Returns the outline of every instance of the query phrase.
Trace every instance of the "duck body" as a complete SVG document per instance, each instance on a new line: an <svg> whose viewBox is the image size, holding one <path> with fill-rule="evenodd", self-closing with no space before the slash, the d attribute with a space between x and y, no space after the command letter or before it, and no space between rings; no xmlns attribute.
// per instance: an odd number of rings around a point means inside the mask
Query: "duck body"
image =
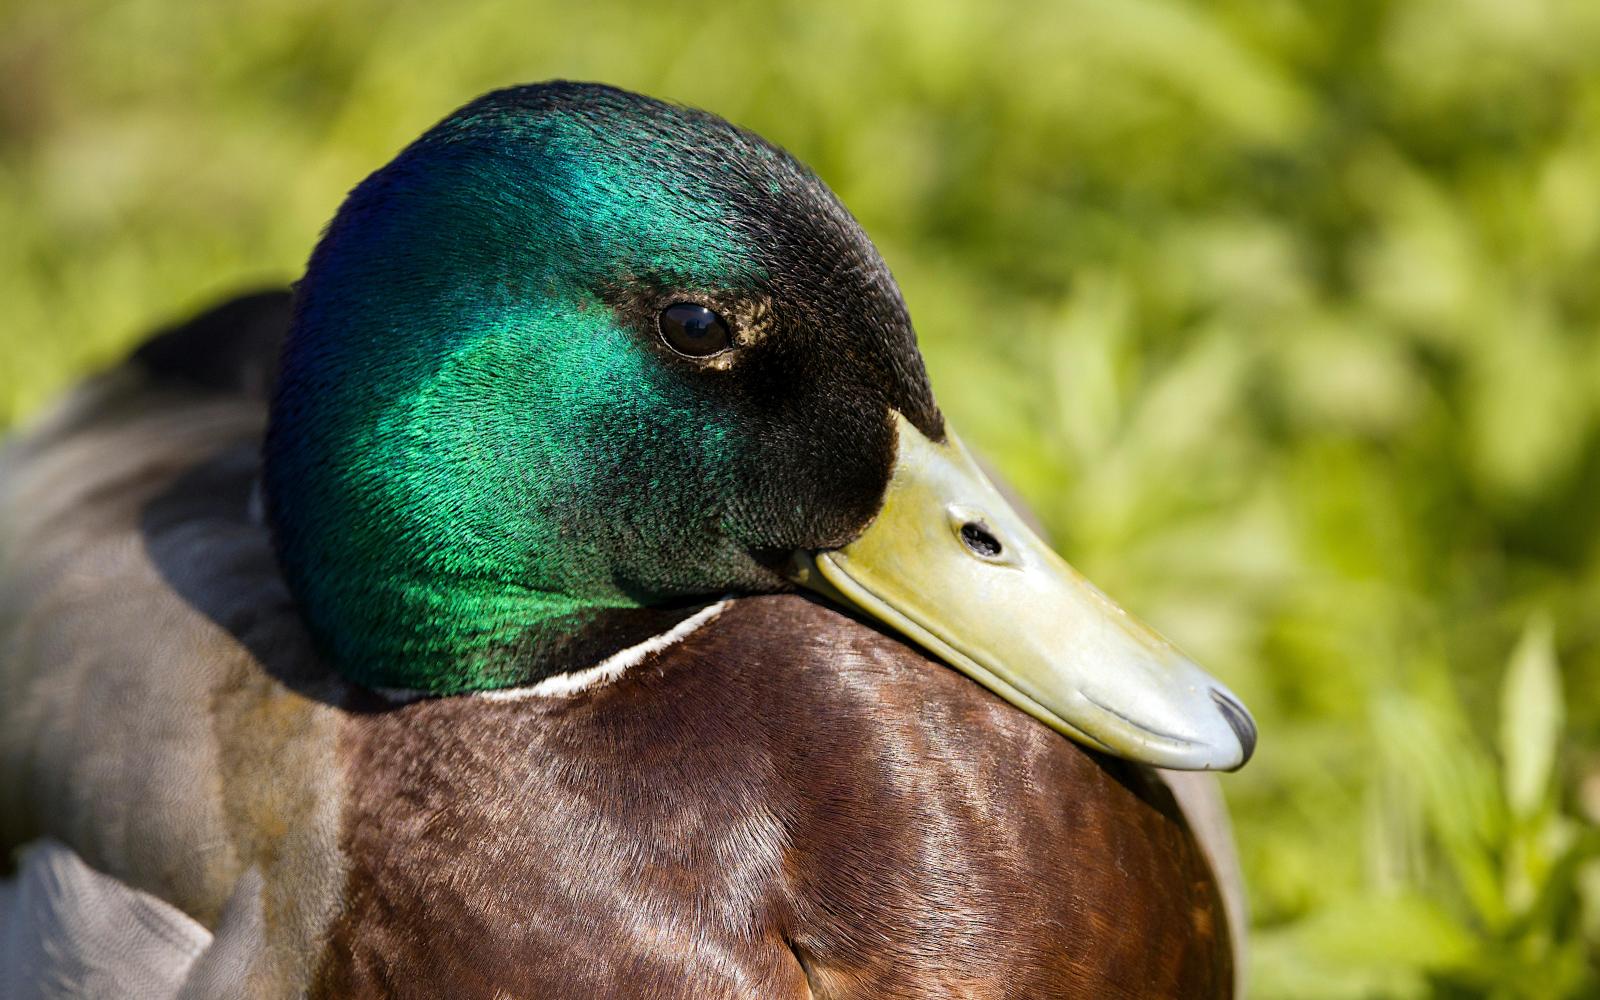
<svg viewBox="0 0 1600 1000"><path fill-rule="evenodd" d="M264 402L148 372L138 360L89 387L31 436L13 443L3 463L5 703L0 728L0 809L7 848L47 835L68 845L95 868L176 905L240 952L218 973L239 977L248 995L630 997L1226 996L1233 978L1229 932L1216 877L1170 792L1151 771L1084 750L890 636L798 594L731 600L687 635L608 680L569 694L398 700L351 685L320 665L250 509Z"/></svg>
<svg viewBox="0 0 1600 1000"><path fill-rule="evenodd" d="M80 859L86 871L168 909L210 943L175 947L160 973L172 996L503 997L1231 997L1239 938L1228 843L1190 795L1149 768L1083 747L882 628L802 593L686 594L588 614L557 644L550 629L462 662L499 671L494 686L436 691L382 684L368 657L349 670L304 607L334 584L295 584L320 570L305 562L284 573L283 509L316 498L285 483L286 467L314 477L317 463L280 463L263 508L263 449L280 340L306 311L304 293L293 320L285 293L231 303L147 344L127 363L87 384L0 457L0 850L47 842ZM83 950L85 966L116 961L92 935L49 945ZM729 591L758 590L769 563L745 559ZM25 917L0 905L0 940L17 940ZM940 420L921 390L911 393L923 423ZM383 645L371 611L362 655ZM893 452L892 423L870 433ZM538 666L506 676L511 661Z"/></svg>

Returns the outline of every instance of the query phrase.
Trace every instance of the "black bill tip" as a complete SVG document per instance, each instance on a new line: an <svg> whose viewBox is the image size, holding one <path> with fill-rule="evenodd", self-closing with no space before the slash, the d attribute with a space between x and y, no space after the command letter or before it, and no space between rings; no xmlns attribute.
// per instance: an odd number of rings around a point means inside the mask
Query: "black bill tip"
<svg viewBox="0 0 1600 1000"><path fill-rule="evenodd" d="M1239 740L1242 751L1242 757L1237 766L1242 767L1252 757L1257 741L1257 729L1247 710L1230 696L1214 688L1211 692L1212 699Z"/></svg>

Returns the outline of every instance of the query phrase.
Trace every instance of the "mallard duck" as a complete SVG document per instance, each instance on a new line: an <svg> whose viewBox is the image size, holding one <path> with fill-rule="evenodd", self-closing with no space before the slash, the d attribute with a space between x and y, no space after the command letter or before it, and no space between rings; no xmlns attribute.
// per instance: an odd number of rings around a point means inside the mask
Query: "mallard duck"
<svg viewBox="0 0 1600 1000"><path fill-rule="evenodd" d="M814 175L783 151L717 117L603 86L554 83L493 92L450 115L349 194L293 292L247 296L155 338L9 444L0 468L0 839L19 859L0 901L0 987L24 995L511 997L1222 997L1233 993L1239 935L1228 842L1204 788L1151 769L1232 770L1251 754L1256 731L1235 696L1062 563L984 475L936 406L897 285L858 224Z"/></svg>

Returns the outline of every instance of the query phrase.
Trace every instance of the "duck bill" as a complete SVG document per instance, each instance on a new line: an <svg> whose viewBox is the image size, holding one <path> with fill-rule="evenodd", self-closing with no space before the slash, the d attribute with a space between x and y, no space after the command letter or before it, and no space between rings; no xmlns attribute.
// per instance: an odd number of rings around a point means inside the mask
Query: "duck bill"
<svg viewBox="0 0 1600 1000"><path fill-rule="evenodd" d="M1141 763L1184 770L1231 770L1242 766L1254 749L1256 727L1239 700L1165 639L1117 606L1040 540L988 480L953 433L934 443L898 414L897 460L881 511L858 538L841 548L815 552L801 559L796 581L883 622L1012 704L1086 746Z"/></svg>

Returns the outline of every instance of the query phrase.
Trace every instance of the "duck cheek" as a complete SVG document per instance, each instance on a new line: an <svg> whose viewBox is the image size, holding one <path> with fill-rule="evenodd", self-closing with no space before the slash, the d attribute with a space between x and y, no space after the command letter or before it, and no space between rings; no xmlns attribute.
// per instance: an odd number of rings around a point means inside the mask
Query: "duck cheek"
<svg viewBox="0 0 1600 1000"><path fill-rule="evenodd" d="M817 548L837 548L857 539L878 516L885 503L896 462L897 446L891 414L886 414L882 433L875 425L870 433L856 431L841 439L833 454L827 474L819 478L819 502L830 519L826 532L819 532Z"/></svg>

